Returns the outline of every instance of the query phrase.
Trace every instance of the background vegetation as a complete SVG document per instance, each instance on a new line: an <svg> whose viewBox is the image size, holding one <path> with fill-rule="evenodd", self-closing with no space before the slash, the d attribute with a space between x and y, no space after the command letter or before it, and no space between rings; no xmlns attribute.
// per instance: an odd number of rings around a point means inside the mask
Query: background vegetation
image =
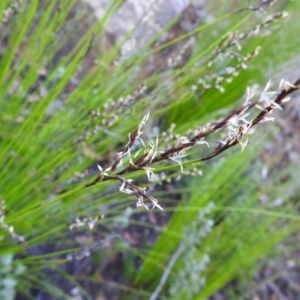
<svg viewBox="0 0 300 300"><path fill-rule="evenodd" d="M146 113L152 111L144 129L143 139L154 141L159 136L158 151L163 150L208 123L225 117L245 101L248 86L259 99L270 77L275 84L269 89L277 91L282 73L291 83L297 79L287 62L297 56L300 46L297 40L300 21L295 12L300 9L298 1L283 1L272 6L263 5L264 14L250 8L248 1L230 1L207 5L208 13L214 17L201 23L194 30L163 39L163 33L173 30L179 20L174 20L139 51L122 53L122 45L130 39L131 32L121 40L111 44L104 25L123 2L117 0L102 19L96 21L86 5L78 1L1 1L0 9L3 13L0 34L0 115L1 121L0 142L1 178L0 201L0 299L115 299L249 299L255 297L286 297L299 293L299 286L285 271L298 272L297 259L299 220L298 210L297 141L294 128L299 125L299 110L292 100L287 113L277 113L275 123L259 124L242 153L239 144L209 162L199 161L227 136L227 127L206 138L211 150L204 144L193 148L182 161L183 175L180 163L169 161L153 164L158 182L149 182L144 170L124 175L125 179L133 179L138 186L145 187L164 210L136 208L136 198L132 195L119 192L119 182L107 181L85 188L99 173L97 163L104 168L110 167ZM142 146L137 142L132 149L133 154Z"/></svg>

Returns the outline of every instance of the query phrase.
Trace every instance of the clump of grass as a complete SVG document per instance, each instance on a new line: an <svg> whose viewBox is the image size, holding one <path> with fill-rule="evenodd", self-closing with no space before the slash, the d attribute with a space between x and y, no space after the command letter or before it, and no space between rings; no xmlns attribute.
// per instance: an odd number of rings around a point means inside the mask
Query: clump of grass
<svg viewBox="0 0 300 300"><path fill-rule="evenodd" d="M249 234L247 224L240 218L235 222L223 212L230 207L222 195L229 191L221 188L226 181L235 183L232 174L207 169L201 162L215 157L238 144L244 148L253 127L267 120L274 109L279 108L289 95L299 88L299 79L293 85L284 80L278 94L271 95L267 88L251 103L250 91L243 105L220 117L219 109L239 101L247 85L267 81L260 75L251 73L251 68L261 68L273 52L271 46L280 38L273 34L267 48L269 52L257 51L265 36L285 14L276 13L264 20L252 12L261 10L264 5L222 15L211 22L201 25L194 30L162 44L159 37L171 27L171 23L139 51L123 59L122 47L129 35L105 52L101 47L94 52L98 40L106 41L105 23L123 1L116 1L100 21L91 20L80 3L73 1L53 1L49 3L35 0L14 2L2 1L0 7L5 13L1 26L0 41L2 46L0 68L1 113L0 154L3 167L1 171L0 256L14 258L13 264L24 265L29 271L16 277L18 292L30 298L34 289L57 297L67 297L70 291L61 291L56 279L64 277L88 299L93 299L97 296L86 291L92 276L85 280L63 271L63 266L85 262L98 251L103 256L93 264L98 265L106 258L102 250L119 251L143 259L144 265L129 276L128 281L135 282L137 288L132 290L135 295L151 296L165 262L180 243L182 235L179 229L186 223L191 225L206 202L213 201L218 205L211 211L219 211L211 218L219 220L222 227L237 225ZM125 217L121 226L118 218L132 203L132 194L137 200L137 206L154 206L174 213L166 229L139 221L141 225L163 233L151 252L136 250L128 241L122 231L127 224L135 224L132 216L144 212L135 209ZM197 192L198 187L184 179L172 186L181 198L189 199L186 207L182 201L175 209L169 191L163 184L161 192L155 184L195 169L205 174L203 196ZM234 277L231 272L226 279L214 259L214 265L207 265L206 283L203 287L204 295L210 295ZM220 165L227 165L227 170L241 171L246 169L245 157L250 146L237 161L228 157L225 162L220 159ZM153 72L144 72L150 61L180 42L177 52L171 52ZM213 229L203 242L203 246L214 246L213 239L217 235ZM203 153L199 154L197 145L210 144L213 150L203 147ZM77 237L79 233L92 239L83 242ZM224 258L227 267L233 271L234 263ZM217 198L210 186L218 190L220 201L211 198ZM246 115L257 108L262 110L256 115ZM188 208L192 211L186 220L183 212ZM214 27L217 38L207 33ZM54 278L50 276L49 268L56 269ZM184 55L189 48L194 49L189 57ZM166 281L165 289L171 291L171 283ZM293 31L285 30L286 41ZM235 246L229 242L229 235L225 235L230 249ZM181 192L177 188L181 182L185 185ZM251 264L258 258L258 254L251 257ZM78 27L85 28L79 38ZM287 236L282 232L276 242ZM83 231L86 224L93 232ZM87 177L98 176L90 183ZM296 54L299 48L289 46ZM239 242L244 243L243 236L238 236ZM146 173L147 183L141 180ZM268 253L262 246L261 254ZM220 245L227 245L225 238ZM214 252L221 253L220 246ZM249 163L254 156L248 155ZM267 227L269 220L261 225ZM249 203L248 213L253 208ZM120 284L119 289L128 289ZM284 59L281 55L276 62ZM117 181L119 189L114 189ZM177 125L175 132L173 122Z"/></svg>

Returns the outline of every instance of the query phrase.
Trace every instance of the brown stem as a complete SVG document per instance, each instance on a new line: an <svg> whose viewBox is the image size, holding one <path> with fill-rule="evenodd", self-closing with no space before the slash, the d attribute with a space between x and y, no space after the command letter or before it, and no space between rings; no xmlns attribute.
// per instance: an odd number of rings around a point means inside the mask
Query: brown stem
<svg viewBox="0 0 300 300"><path fill-rule="evenodd" d="M236 115L237 116L251 109L258 104L259 100L254 102L246 105L243 105L239 108L231 112L226 118L212 125L208 129L200 131L200 132L189 140L189 142L174 146L162 152L156 157L145 160L144 159L147 155L147 153L138 158L133 166L131 163L124 169L116 173L116 176L98 175L94 181L86 185L85 187L94 186L98 181L119 180L119 176L127 173L131 173L163 160L167 160L170 156L195 146L198 141L212 133L226 126L232 117ZM211 153L204 157L199 159L201 161L209 160L217 156L223 152L239 143L242 137L252 128L264 119L274 108L274 104L271 103L260 112L251 123L247 125L246 130L241 126L237 134L226 142L220 143ZM281 105L286 97L292 93L300 89L300 77L293 85L288 88L281 91L273 102L279 105ZM136 139L136 131L124 149L130 148ZM140 195L146 198L147 195L141 194Z"/></svg>

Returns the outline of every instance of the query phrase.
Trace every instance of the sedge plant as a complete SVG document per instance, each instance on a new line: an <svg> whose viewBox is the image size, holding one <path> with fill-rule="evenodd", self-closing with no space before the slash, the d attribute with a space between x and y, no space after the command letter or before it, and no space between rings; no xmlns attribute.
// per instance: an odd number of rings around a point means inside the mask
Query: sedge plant
<svg viewBox="0 0 300 300"><path fill-rule="evenodd" d="M299 21L287 14L298 7L298 3L287 3L269 8L275 1L263 1L256 7L230 0L232 7L220 6L212 12L214 18L175 38L162 39L179 20L175 19L138 51L124 55L121 48L132 36L134 29L110 46L106 32L108 21L124 2L117 0L100 20L93 19L87 6L79 1L1 1L2 18L0 38L1 144L0 239L1 277L0 294L11 298L32 299L49 295L53 298L73 299L77 297L93 299L98 296L147 299L183 297L189 299L210 297L240 275L238 265L249 268L272 251L272 247L297 230L298 217L291 213L267 212L257 204L258 192L248 166L260 153L265 141L254 137L271 117L272 110L281 110L284 104L299 88L298 77L282 81L272 93L265 73L270 59L274 69L298 52L291 26L297 26ZM133 239L127 229L133 226L145 229L141 240ZM123 267L118 279L111 278L112 261ZM151 60L157 61L164 51L168 56L149 73ZM183 277L192 290L178 289ZM164 222L157 225L152 216L163 216ZM283 229L278 231L275 224L286 219ZM192 274L187 275L192 265L197 266ZM138 260L144 262L138 268L134 262ZM253 84L260 84L261 90L254 89ZM90 267L89 276L85 273L86 265ZM284 53L275 59L275 51ZM152 241L147 235L153 233Z"/></svg>

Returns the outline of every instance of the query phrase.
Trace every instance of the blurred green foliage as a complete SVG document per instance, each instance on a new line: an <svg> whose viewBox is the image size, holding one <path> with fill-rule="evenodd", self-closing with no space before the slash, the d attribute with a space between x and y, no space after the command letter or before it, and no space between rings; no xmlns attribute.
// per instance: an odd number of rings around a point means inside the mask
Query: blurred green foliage
<svg viewBox="0 0 300 300"><path fill-rule="evenodd" d="M67 226L77 217L107 215L92 232L103 238L111 235L127 208L134 203L135 199L119 192L115 183L100 183L88 189L83 188L97 173L96 162L107 165L127 141L128 133L134 130L146 112L150 110L152 120L146 132L149 136L167 129L176 122L176 133L183 136L186 131L196 128L217 117L225 116L229 108L240 106L246 87L258 84L262 90L268 79L274 77L281 64L299 54L298 31L300 19L293 13L300 9L298 1L285 1L271 8L269 14L285 10L291 15L267 27L263 36L254 36L241 41L241 55L245 56L260 45L262 51L228 83L224 83L225 93L216 88L202 89L201 85L193 89L199 80L239 63L229 55L208 68L208 62L214 51L228 32L248 33L265 19L261 14L247 10L235 14L236 7L243 7L244 3L237 1L210 7L214 20L200 25L195 30L159 46L152 47L162 33L128 60L121 60L120 47L130 34L107 50L104 45L107 41L104 25L122 2L118 0L101 20L94 20L86 6L77 1L45 1L31 0L13 8L6 22L0 24L0 120L1 200L5 205L1 212L0 251L1 263L11 267L1 270L0 295L10 283L11 293L17 292L31 299L32 288L50 293L54 298L72 299L41 271L50 268L78 286L85 299L93 299L79 283L80 279L62 270L59 266L67 262L68 255L75 253L80 247ZM259 130L244 151L230 151L212 162L198 163L199 153L192 152L183 165L186 171L196 168L203 170L203 176L173 183L173 191L158 189L153 192L167 212L174 213L165 228L154 228L162 232L153 247L142 249L131 247L124 241L115 242L113 252L121 252L130 257L139 256L143 262L141 268L136 270L132 261L126 262L125 271L128 285L118 286L129 299L148 299L158 284L168 262L184 238L197 237L196 227L191 227L203 209L214 203L206 218L214 224L210 232L186 250L193 255L181 255L172 270L162 293L168 299L168 292L177 287L180 272L195 259L195 264L206 255L209 259L198 276L204 280L200 290L190 292L185 299L203 299L211 296L236 278L249 277L257 262L271 253L275 245L300 228L295 206L266 207L258 201L262 192L289 200L286 188L296 179L292 176L275 190L259 182L257 175L261 168L257 162L265 143L273 135ZM143 73L151 59L156 59L161 52L185 41L190 35L196 38L190 57L180 66L168 69L167 62L145 77ZM180 173L180 166L161 165L157 166L157 172L165 172L171 179ZM147 87L146 92L122 104L121 97L134 94L145 81ZM12 4L8 1L0 1L0 11L6 11ZM104 260L108 253L94 254L97 261ZM99 109L101 113L97 119L93 119L90 112ZM132 176L137 181L146 176L142 171ZM123 221L133 224L138 221L125 216ZM134 209L135 214L146 213L141 209ZM151 229L151 223L138 223ZM190 284L199 278L191 275Z"/></svg>

